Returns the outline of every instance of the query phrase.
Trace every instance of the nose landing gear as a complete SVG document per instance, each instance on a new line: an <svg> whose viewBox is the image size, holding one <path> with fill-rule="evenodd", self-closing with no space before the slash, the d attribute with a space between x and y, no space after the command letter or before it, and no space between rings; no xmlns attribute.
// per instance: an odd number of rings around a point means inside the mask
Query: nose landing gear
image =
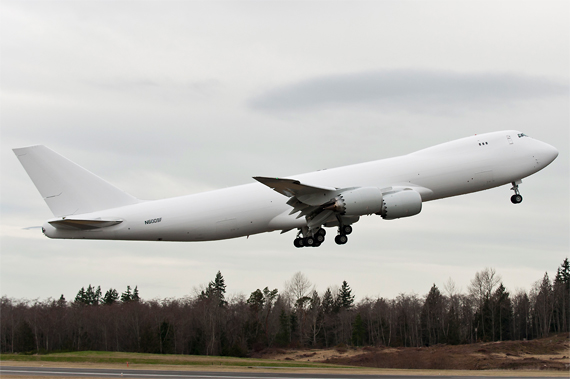
<svg viewBox="0 0 570 379"><path fill-rule="evenodd" d="M512 196L511 197L511 202L514 204L518 204L522 202L523 198L520 194L518 187L518 183L519 185L522 181L518 180L520 181L512 182L513 187L511 189L516 193Z"/></svg>

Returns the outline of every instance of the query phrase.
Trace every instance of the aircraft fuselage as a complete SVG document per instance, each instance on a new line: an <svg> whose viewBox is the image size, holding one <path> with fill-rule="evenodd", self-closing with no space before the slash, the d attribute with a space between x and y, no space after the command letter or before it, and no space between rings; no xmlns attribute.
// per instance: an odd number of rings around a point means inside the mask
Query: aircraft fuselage
<svg viewBox="0 0 570 379"><path fill-rule="evenodd" d="M290 176L301 183L314 186L336 188L375 187L386 193L403 190L412 190L419 193L423 202L480 191L518 181L537 172L553 161L559 153L550 145L526 136L519 131L503 131L473 136L445 143L406 155L364 163ZM44 234L51 238L175 241L204 241L234 238L278 230L285 230L307 227L307 219L290 213L292 209L283 195L260 183L244 185L180 197L143 202L89 213L67 215L62 218L118 220L119 224L86 230L76 230L54 227L50 222L63 219L59 217L44 223Z"/></svg>

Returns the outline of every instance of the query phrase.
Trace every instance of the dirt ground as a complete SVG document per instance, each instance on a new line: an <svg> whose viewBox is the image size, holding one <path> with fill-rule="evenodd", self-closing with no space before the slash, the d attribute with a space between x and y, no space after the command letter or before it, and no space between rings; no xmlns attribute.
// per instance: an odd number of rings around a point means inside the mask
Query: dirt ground
<svg viewBox="0 0 570 379"><path fill-rule="evenodd" d="M403 369L478 370L529 370L570 371L570 339L568 334L561 334L547 338L529 341L509 341L463 345L437 345L428 347L412 348L394 348L372 347L356 348L338 347L330 349L294 350L288 349L270 349L259 353L256 357L288 361L302 361L317 362L366 367Z"/></svg>

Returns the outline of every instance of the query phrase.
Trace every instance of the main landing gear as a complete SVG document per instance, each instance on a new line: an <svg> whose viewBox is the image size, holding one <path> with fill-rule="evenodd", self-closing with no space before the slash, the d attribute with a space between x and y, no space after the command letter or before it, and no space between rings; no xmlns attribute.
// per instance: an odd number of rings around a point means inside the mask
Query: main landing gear
<svg viewBox="0 0 570 379"><path fill-rule="evenodd" d="M511 202L514 204L518 204L522 202L523 198L520 194L518 187L518 183L519 184L522 182L520 181L515 181L517 182L512 182L513 187L511 189L516 193L512 196L511 197Z"/></svg>
<svg viewBox="0 0 570 379"><path fill-rule="evenodd" d="M294 246L299 248L304 247L318 247L324 242L326 233L325 229L319 228L313 235L309 235L307 228L300 229L296 239L294 241ZM347 243L348 239L347 235L351 234L353 229L350 225L344 225L339 227L338 234L335 238L335 242L339 245L343 245Z"/></svg>
<svg viewBox="0 0 570 379"><path fill-rule="evenodd" d="M346 236L352 233L352 227L349 225L341 225L339 228L338 234L335 238L335 242L339 245L343 245L347 243L349 238Z"/></svg>
<svg viewBox="0 0 570 379"><path fill-rule="evenodd" d="M305 237L301 237L303 230L300 230L297 237L294 241L294 246L299 248L302 247L316 247L320 246L325 239L326 232L323 228L319 228L317 232L312 235Z"/></svg>

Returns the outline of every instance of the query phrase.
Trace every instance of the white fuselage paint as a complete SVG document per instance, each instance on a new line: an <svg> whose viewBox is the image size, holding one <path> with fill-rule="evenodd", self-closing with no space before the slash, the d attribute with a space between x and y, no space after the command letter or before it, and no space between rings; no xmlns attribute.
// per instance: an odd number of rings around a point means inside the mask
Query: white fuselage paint
<svg viewBox="0 0 570 379"><path fill-rule="evenodd" d="M529 137L518 137L522 133L512 130L473 136L445 143L403 156L298 175L289 176L309 185L343 188L355 187L400 188L412 188L419 192L424 202L488 189L520 180L539 171L554 160L559 153L554 147ZM306 220L289 214L291 207L286 204L287 198L259 182L245 185L180 197L151 201L80 215L73 215L74 218L97 219L119 219L124 221L114 226L85 231L74 231L55 228L48 223L44 224L45 234L51 238L70 238L124 240L199 241L228 239L278 230L285 230L306 226Z"/></svg>

